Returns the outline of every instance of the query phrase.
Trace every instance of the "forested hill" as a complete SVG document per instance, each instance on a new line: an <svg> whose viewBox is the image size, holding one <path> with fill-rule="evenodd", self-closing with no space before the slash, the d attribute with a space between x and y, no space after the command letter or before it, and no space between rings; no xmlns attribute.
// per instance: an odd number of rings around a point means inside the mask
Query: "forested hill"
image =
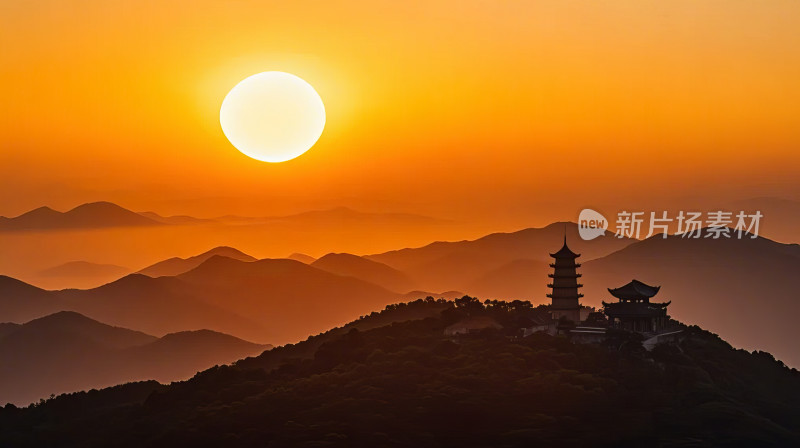
<svg viewBox="0 0 800 448"><path fill-rule="evenodd" d="M184 382L163 386L153 382L130 384L100 391L65 395L24 410L8 406L0 411L0 446L121 446L397 447L648 446L672 447L735 446L798 446L800 441L800 374L766 353L735 350L717 336L695 327L686 327L682 341L646 352L635 336L621 333L602 345L575 345L564 338L538 334L524 338L514 337L514 327L542 311L522 302L485 305L463 298L455 304L429 301L396 306L299 344L277 348L231 366L209 369ZM504 326L457 337L444 336L444 328L469 316L493 319Z"/></svg>

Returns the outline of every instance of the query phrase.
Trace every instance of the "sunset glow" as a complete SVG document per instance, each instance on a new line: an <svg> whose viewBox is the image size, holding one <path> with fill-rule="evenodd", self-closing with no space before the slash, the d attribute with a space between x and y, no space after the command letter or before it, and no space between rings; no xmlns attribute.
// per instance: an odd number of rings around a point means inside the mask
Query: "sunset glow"
<svg viewBox="0 0 800 448"><path fill-rule="evenodd" d="M280 5L248 1L225 4L204 0L187 10L184 2L124 3L90 0L81 8L50 1L43 16L37 2L9 2L2 7L1 40L18 44L1 46L0 93L8 106L0 127L4 144L0 176L18 192L0 203L0 215L14 215L45 203L61 209L100 199L171 213L198 214L254 213L265 208L276 214L343 205L374 210L393 208L459 219L489 219L515 228L533 219L543 225L567 214L541 215L554 194L571 201L570 214L585 205L605 203L611 195L674 204L702 184L704 196L715 202L731 197L800 195L792 168L800 163L800 112L799 2L575 2L496 2L466 1L382 3L356 1L341 5L302 1ZM256 164L232 150L219 125L220 105L232 87L249 76L272 69L291 73L310 83L324 100L327 116L324 134L311 152L289 164ZM594 185L588 193L580 184L554 184L551 174L557 166L568 166L571 175ZM38 188L43 180L61 186L55 196ZM656 165L646 176L628 176L629 171ZM418 179L435 179L439 187L432 189ZM200 174L210 181L200 184L191 180ZM623 188L612 180L627 179ZM491 170L485 154L492 153Z"/></svg>

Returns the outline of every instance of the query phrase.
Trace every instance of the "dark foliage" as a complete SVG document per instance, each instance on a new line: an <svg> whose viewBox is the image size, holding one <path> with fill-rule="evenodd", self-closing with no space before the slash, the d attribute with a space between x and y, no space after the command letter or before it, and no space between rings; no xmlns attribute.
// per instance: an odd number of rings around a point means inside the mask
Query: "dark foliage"
<svg viewBox="0 0 800 448"><path fill-rule="evenodd" d="M405 447L630 446L691 447L706 446L797 446L800 442L800 375L766 353L735 350L715 335L694 327L686 327L681 342L657 346L651 353L642 349L640 338L627 333L614 334L604 345L574 344L564 338L538 334L519 339L508 327L536 316L537 310L526 303L486 302L465 298L449 304L435 316L360 330L356 324L377 317L369 315L351 325L229 366L211 368L188 381L165 386L149 383L131 384L104 390L58 397L29 408L0 408L0 446L114 446ZM502 330L485 330L456 338L444 337L443 329L464 316L487 314L507 327ZM405 307L443 307L443 302L419 301ZM398 306L383 312L398 312Z"/></svg>

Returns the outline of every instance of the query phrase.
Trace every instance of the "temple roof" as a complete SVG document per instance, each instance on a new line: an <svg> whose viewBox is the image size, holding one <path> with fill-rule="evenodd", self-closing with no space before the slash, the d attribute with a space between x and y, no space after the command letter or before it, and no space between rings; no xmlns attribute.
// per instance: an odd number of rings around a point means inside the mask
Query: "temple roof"
<svg viewBox="0 0 800 448"><path fill-rule="evenodd" d="M601 301L603 307L610 309L616 308L617 309L636 309L653 308L655 309L668 307L671 303L671 301L659 303L655 302L642 303L632 302L618 302L608 303L604 301Z"/></svg>
<svg viewBox="0 0 800 448"><path fill-rule="evenodd" d="M608 291L616 298L624 300L638 300L649 299L658 293L660 286L653 287L634 279L634 280L623 286L615 289L608 288Z"/></svg>
<svg viewBox="0 0 800 448"><path fill-rule="evenodd" d="M564 241L563 245L561 249L555 253L551 253L550 256L554 258L576 258L580 256L580 254L575 253L568 248L566 240L566 234L564 237Z"/></svg>
<svg viewBox="0 0 800 448"><path fill-rule="evenodd" d="M604 309L606 315L610 317L630 318L643 317L660 317L667 316L667 306L672 302L660 303L623 302L611 303L602 302Z"/></svg>

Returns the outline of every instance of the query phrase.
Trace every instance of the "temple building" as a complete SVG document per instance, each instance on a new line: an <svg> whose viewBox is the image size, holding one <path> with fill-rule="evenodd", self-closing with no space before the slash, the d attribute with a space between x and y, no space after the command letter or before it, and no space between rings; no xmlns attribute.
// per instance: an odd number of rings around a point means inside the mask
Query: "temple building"
<svg viewBox="0 0 800 448"><path fill-rule="evenodd" d="M583 286L576 281L582 276L576 271L580 264L575 261L580 255L573 252L568 248L565 234L563 247L555 253L549 254L555 260L550 266L555 272L547 275L552 279L552 283L546 285L553 290L547 297L551 298L550 310L554 320L559 321L566 319L576 326L581 320L581 306L578 300L584 295L577 291Z"/></svg>
<svg viewBox="0 0 800 448"><path fill-rule="evenodd" d="M650 302L650 299L658 293L660 287L653 287L634 279L629 283L621 287L607 290L619 301L615 303L607 303L603 300L604 311L609 320L609 327L614 328L640 332L658 332L662 330L668 325L669 319L667 312L667 306L672 302L660 303Z"/></svg>

